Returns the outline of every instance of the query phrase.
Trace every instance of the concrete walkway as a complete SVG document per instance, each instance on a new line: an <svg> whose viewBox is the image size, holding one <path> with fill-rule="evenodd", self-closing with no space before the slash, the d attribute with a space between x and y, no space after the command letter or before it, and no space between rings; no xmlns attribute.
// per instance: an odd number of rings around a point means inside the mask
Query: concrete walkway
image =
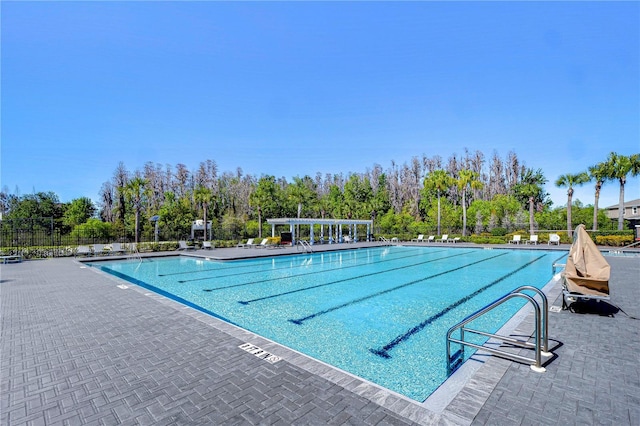
<svg viewBox="0 0 640 426"><path fill-rule="evenodd" d="M639 322L608 306L614 316L601 316L596 313L575 314L565 311L551 314L549 334L555 345L556 358L547 365L547 373L533 373L529 367L491 357L437 410L432 402L418 403L163 297L95 271L71 259L49 259L0 266L1 330L0 363L0 425L56 424L230 424L319 424L395 425L430 424L640 424L640 376L636 357L640 351ZM612 266L611 301L631 316L640 317L640 258L608 258ZM248 342L280 358L273 364L238 347ZM525 317L522 329L531 332L530 317ZM203 256L220 255L226 250L217 249ZM555 297L549 301L560 307L560 300Z"/></svg>

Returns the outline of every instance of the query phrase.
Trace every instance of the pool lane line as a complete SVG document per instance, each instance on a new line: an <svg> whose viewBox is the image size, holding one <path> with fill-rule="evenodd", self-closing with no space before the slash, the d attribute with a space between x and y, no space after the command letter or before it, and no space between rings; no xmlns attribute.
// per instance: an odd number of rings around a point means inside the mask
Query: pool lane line
<svg viewBox="0 0 640 426"><path fill-rule="evenodd" d="M433 315L424 321L408 330L407 332L398 336L381 348L376 349L370 348L369 351L376 355L388 359L392 357L388 352L398 345L426 327L452 310L488 289L509 277L522 270L546 256L547 255L543 255L530 261L516 269L484 286L473 293L458 300L439 312Z"/></svg>
<svg viewBox="0 0 640 426"><path fill-rule="evenodd" d="M414 255L399 257L363 264L362 263L353 265L338 267L340 268L332 268L319 271L314 271L297 274L271 278L248 282L245 283L233 284L221 287L210 289L203 289L203 291L209 292L250 285L287 279L329 272L334 272L338 270L344 270L359 267L366 265L371 265L394 261L402 260L408 258L422 256L422 254L414 254ZM208 280L220 277L209 277ZM180 283L184 283L188 281L177 281ZM199 280L203 280L206 278L198 279ZM190 281L196 281L195 279Z"/></svg>
<svg viewBox="0 0 640 426"><path fill-rule="evenodd" d="M265 265L271 265L273 257L268 260L263 258L256 258L252 259L247 259L255 261L251 264L246 264L230 266L221 270L243 269L246 268L251 268L256 266ZM161 274L158 274L159 277L179 275L199 273L204 272L219 271L222 269L216 268L207 268L207 269L184 271ZM382 247L370 247L365 250L377 250L381 251ZM223 262L215 261L217 263L225 265L229 265L229 262ZM286 257L281 257L282 263L286 262ZM264 262L255 262L256 259L264 260ZM326 254L322 252L313 253L316 254ZM303 254L292 255L295 256L303 256ZM330 254L335 252L329 252Z"/></svg>
<svg viewBox="0 0 640 426"><path fill-rule="evenodd" d="M509 254L507 253L502 253L491 257L483 259L449 270L425 277L403 284L366 296L359 298L307 316L299 319L289 319L288 321L301 326L303 322L317 317L352 305L373 298L425 281L453 272L466 268L470 266L500 257Z"/></svg>
<svg viewBox="0 0 640 426"><path fill-rule="evenodd" d="M204 281L214 279L245 275L256 274L264 271L256 270L234 273L230 274L210 276L190 279L178 280L177 282L182 284L185 283L199 281ZM410 255L406 255L383 260L364 263L336 268L327 269L322 271L316 271L311 273L318 273L350 268L357 266L378 264L378 263L420 256L425 253L421 252L419 253ZM269 271L288 270L310 266L307 264L301 264L293 267L289 266L274 268L270 268ZM342 262L341 258L340 259L324 262L322 263L329 265ZM289 277L308 275L309 273L305 273L303 274L294 275ZM445 250L433 251L434 254ZM273 278L277 279L288 278L286 277ZM228 287L222 287L219 289L230 288Z"/></svg>
<svg viewBox="0 0 640 426"><path fill-rule="evenodd" d="M392 268L387 270L379 271L357 276L355 277L345 278L338 280L312 286L297 289L262 297L246 301L238 301L238 303L245 305L251 303L270 299L284 296L296 293L314 289L345 282L348 281L355 280L370 276L377 275L402 269L424 265L425 264L447 259L467 254L470 252L466 252L429 260L410 265L406 265Z"/></svg>

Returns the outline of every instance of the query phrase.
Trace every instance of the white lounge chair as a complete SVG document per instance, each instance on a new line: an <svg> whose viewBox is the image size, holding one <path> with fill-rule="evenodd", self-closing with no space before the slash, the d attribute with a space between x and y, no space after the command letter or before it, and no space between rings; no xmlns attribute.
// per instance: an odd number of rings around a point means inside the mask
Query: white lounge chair
<svg viewBox="0 0 640 426"><path fill-rule="evenodd" d="M183 250L187 251L196 249L192 246L189 246L186 241L179 241L179 245L178 250Z"/></svg>
<svg viewBox="0 0 640 426"><path fill-rule="evenodd" d="M424 241L424 236L423 234L419 234L417 238L410 240L413 242L420 242Z"/></svg>
<svg viewBox="0 0 640 426"><path fill-rule="evenodd" d="M509 240L509 244L519 244L521 241L521 235L513 235L513 236L512 240Z"/></svg>
<svg viewBox="0 0 640 426"><path fill-rule="evenodd" d="M214 248L213 244L209 241L203 241L202 245L202 249L209 250L213 249Z"/></svg>
<svg viewBox="0 0 640 426"><path fill-rule="evenodd" d="M115 242L111 244L111 245L109 253L112 254L122 254L126 253L126 251L119 242Z"/></svg>
<svg viewBox="0 0 640 426"><path fill-rule="evenodd" d="M243 243L238 244L237 247L242 248L246 248L253 247L255 246L254 242L254 238L249 238L246 243L243 244Z"/></svg>
<svg viewBox="0 0 640 426"><path fill-rule="evenodd" d="M447 242L448 238L448 234L443 234L441 238L441 239L435 241L439 242L443 242L441 243Z"/></svg>
<svg viewBox="0 0 640 426"><path fill-rule="evenodd" d="M269 246L269 240L268 238L264 238L259 245L254 245L254 247L259 248L265 248Z"/></svg>
<svg viewBox="0 0 640 426"><path fill-rule="evenodd" d="M558 234L552 233L554 234L549 234L549 236L548 245L555 244L555 245L559 245L560 240L560 236Z"/></svg>
<svg viewBox="0 0 640 426"><path fill-rule="evenodd" d="M428 243L433 242L435 241L435 237L434 235L430 235L425 241Z"/></svg>
<svg viewBox="0 0 640 426"><path fill-rule="evenodd" d="M92 253L91 247L85 245L81 245L79 246L78 246L75 252L75 256L92 256L93 252Z"/></svg>
<svg viewBox="0 0 640 426"><path fill-rule="evenodd" d="M93 253L94 256L109 254L107 252L104 244L94 244L91 246Z"/></svg>
<svg viewBox="0 0 640 426"><path fill-rule="evenodd" d="M455 238L451 238L447 239L447 243L456 243L460 241L460 237L453 237Z"/></svg>
<svg viewBox="0 0 640 426"><path fill-rule="evenodd" d="M530 239L525 241L526 244L530 244L537 245L538 243L538 235L530 235Z"/></svg>

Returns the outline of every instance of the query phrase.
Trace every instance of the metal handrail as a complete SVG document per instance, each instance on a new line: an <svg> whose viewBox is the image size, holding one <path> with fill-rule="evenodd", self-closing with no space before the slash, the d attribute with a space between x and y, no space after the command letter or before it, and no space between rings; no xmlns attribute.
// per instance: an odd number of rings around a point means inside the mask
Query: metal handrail
<svg viewBox="0 0 640 426"><path fill-rule="evenodd" d="M304 240L298 240L297 243L297 247L299 250L299 246L302 246L306 254L308 252L313 253L313 249L309 242L308 242Z"/></svg>
<svg viewBox="0 0 640 426"><path fill-rule="evenodd" d="M141 262L143 261L142 257L138 249L137 244L138 243L133 243L132 247L134 248L131 251L131 257L137 259Z"/></svg>
<svg viewBox="0 0 640 426"><path fill-rule="evenodd" d="M544 372L541 357L551 355L548 351L548 301L546 295L538 288L531 286L521 286L470 315L448 330L446 349L448 373L452 372L464 357L464 345L469 346L489 352L496 355L516 361L531 364L531 369L537 372ZM465 327L469 323L507 301L515 297L523 298L533 305L535 314L535 336L533 344L529 342L472 329ZM501 350L464 341L465 332L473 333L487 337L497 339L520 347L531 348L535 349L535 359L529 358ZM458 359L458 364L452 368L451 342L461 344L462 348L453 357ZM522 292L526 290L533 291L542 297L542 310L536 299ZM452 333L460 329L460 339L453 338Z"/></svg>
<svg viewBox="0 0 640 426"><path fill-rule="evenodd" d="M608 252L613 253L618 253L622 252L627 249L633 248L635 246L640 245L640 241L637 241L625 246L618 249L611 250Z"/></svg>

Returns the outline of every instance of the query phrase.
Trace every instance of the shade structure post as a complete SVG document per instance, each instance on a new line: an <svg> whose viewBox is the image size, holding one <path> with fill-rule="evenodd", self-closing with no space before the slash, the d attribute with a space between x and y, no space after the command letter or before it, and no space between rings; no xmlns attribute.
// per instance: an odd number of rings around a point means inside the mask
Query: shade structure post
<svg viewBox="0 0 640 426"><path fill-rule="evenodd" d="M312 222L310 225L310 245L314 245L314 225Z"/></svg>

